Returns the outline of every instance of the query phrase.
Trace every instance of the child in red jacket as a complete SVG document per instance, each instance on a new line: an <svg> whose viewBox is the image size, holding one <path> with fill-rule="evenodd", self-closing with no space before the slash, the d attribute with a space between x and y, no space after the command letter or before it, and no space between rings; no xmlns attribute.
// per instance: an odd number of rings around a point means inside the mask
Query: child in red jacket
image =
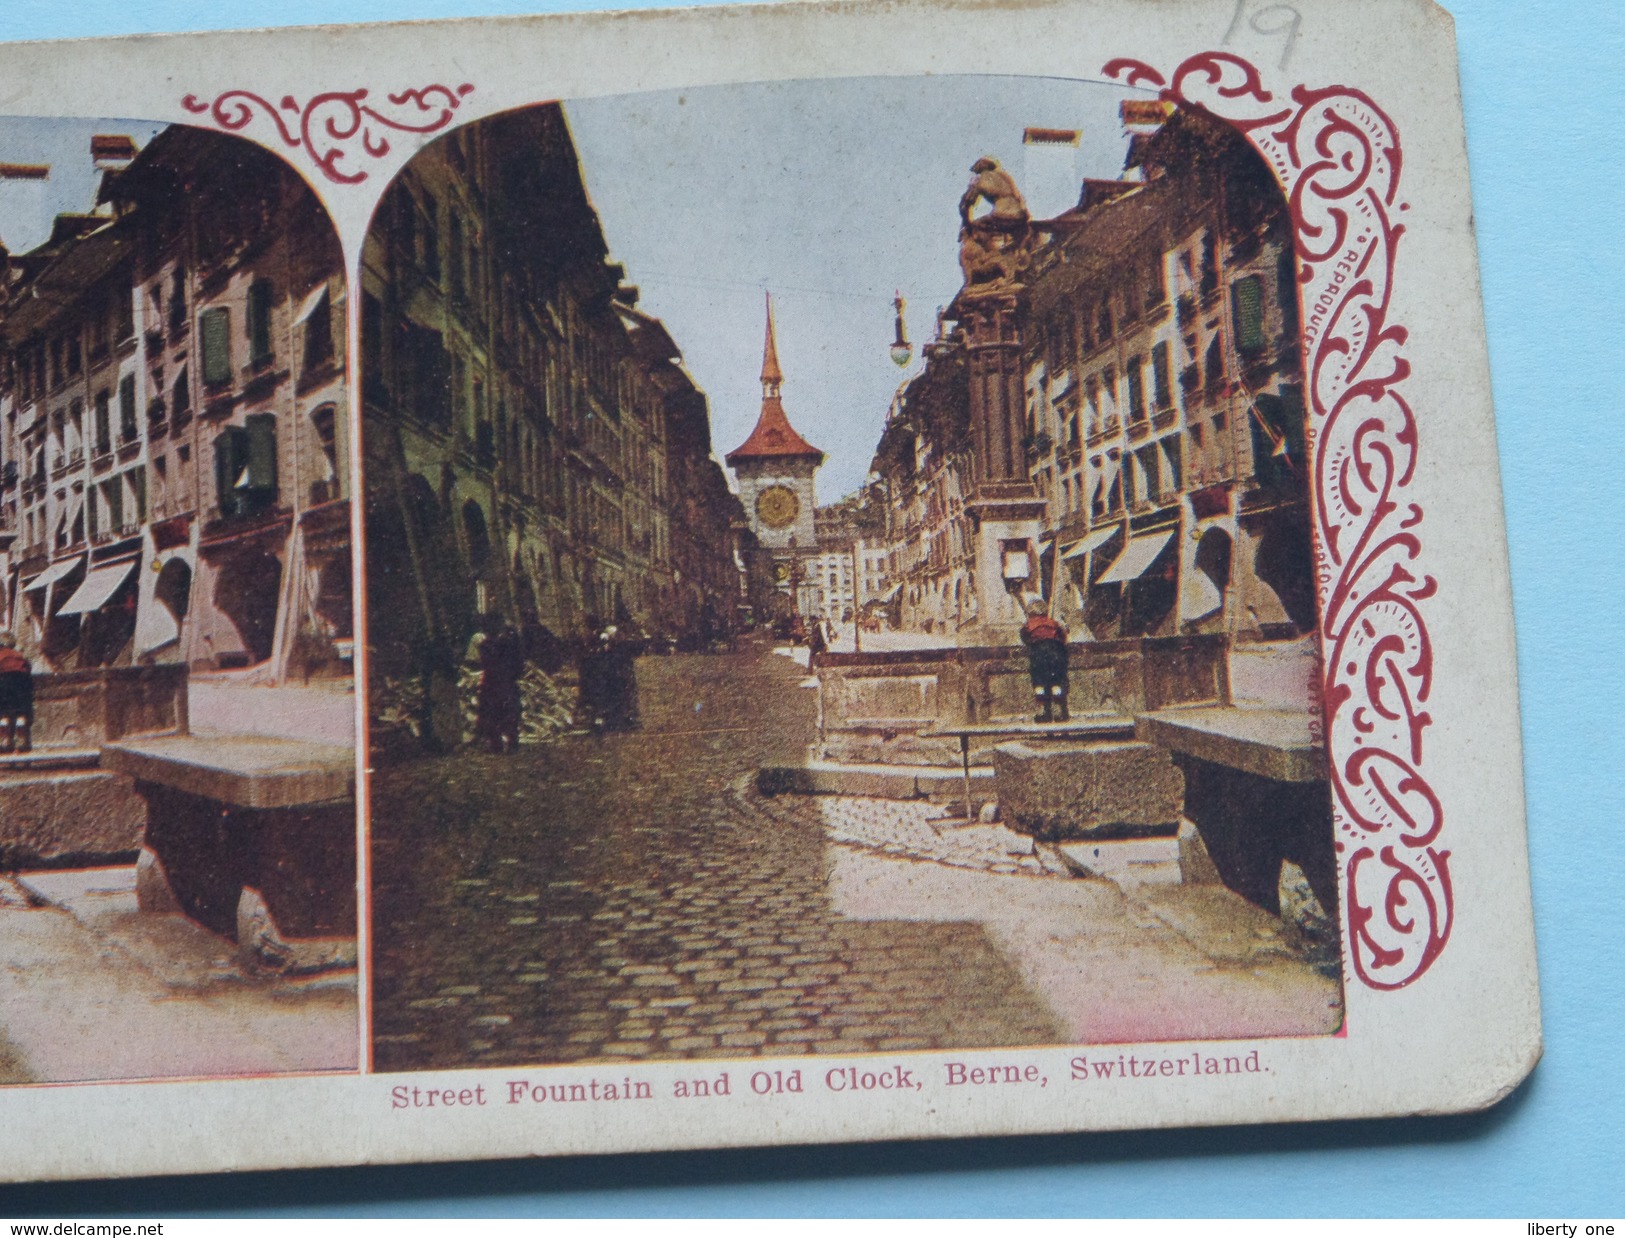
<svg viewBox="0 0 1625 1238"><path fill-rule="evenodd" d="M1040 722L1069 721L1067 697L1069 659L1066 628L1046 613L1044 602L1036 598L1028 603L1028 617L1020 632L1021 640L1028 650L1030 678L1036 699L1042 707L1034 719ZM1058 717L1053 712L1058 705Z"/></svg>
<svg viewBox="0 0 1625 1238"><path fill-rule="evenodd" d="M8 633L0 633L0 753L31 751L31 731L33 711L33 687L31 666L27 658L16 649L14 638Z"/></svg>

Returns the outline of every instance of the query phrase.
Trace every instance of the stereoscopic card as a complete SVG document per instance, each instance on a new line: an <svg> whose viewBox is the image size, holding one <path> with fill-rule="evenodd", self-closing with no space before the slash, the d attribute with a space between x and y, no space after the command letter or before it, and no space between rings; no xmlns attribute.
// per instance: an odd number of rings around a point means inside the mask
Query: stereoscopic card
<svg viewBox="0 0 1625 1238"><path fill-rule="evenodd" d="M1004 9L925 2L800 4L0 46L0 747L0 1177L18 1180L372 1162L1382 1116L1482 1109L1516 1088L1540 1054L1509 586L1452 26L1430 3L1046 1Z"/></svg>

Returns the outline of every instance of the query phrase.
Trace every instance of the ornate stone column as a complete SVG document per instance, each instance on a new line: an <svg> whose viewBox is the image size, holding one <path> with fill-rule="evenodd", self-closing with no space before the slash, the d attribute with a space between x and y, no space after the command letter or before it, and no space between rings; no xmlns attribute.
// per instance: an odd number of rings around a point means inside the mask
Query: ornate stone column
<svg viewBox="0 0 1625 1238"><path fill-rule="evenodd" d="M1038 546L1044 502L1031 483L1026 461L1024 380L1022 374L1021 297L1031 241L1028 211L1011 178L991 159L981 159L973 168L973 179L961 202L960 258L965 284L951 309L963 330L967 355L970 418L974 458L971 496L965 504L975 530L975 586L979 607L974 625L964 631L967 639L977 644L1014 643L1023 620L1022 595L1037 591L1039 579ZM973 213L981 202L991 208L982 216Z"/></svg>

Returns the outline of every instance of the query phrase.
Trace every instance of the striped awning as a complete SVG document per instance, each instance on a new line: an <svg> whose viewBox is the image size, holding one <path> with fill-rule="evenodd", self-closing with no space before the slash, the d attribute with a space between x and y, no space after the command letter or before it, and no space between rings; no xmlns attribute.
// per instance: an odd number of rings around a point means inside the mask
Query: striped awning
<svg viewBox="0 0 1625 1238"><path fill-rule="evenodd" d="M1121 554L1098 579L1097 584L1124 583L1136 579L1143 574L1162 553L1174 536L1174 530L1164 530L1131 538Z"/></svg>
<svg viewBox="0 0 1625 1238"><path fill-rule="evenodd" d="M1065 560L1075 560L1106 544L1114 536L1122 530L1119 524L1091 530L1084 538L1067 543L1062 549L1061 558Z"/></svg>
<svg viewBox="0 0 1625 1238"><path fill-rule="evenodd" d="M105 606L129 576L135 567L135 560L128 560L119 564L94 568L88 572L85 579L58 611L58 616L93 613Z"/></svg>
<svg viewBox="0 0 1625 1238"><path fill-rule="evenodd" d="M45 588L62 580L74 571L82 562L84 556L76 556L70 559L62 560L52 564L43 571L23 584L22 591L27 592Z"/></svg>

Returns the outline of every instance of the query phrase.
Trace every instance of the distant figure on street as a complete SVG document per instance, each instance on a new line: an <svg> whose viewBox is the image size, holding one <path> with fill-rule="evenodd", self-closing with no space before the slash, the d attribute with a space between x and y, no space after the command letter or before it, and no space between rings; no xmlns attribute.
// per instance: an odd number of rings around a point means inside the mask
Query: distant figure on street
<svg viewBox="0 0 1625 1238"><path fill-rule="evenodd" d="M519 681L524 669L524 649L519 634L510 624L502 622L480 643L478 656L481 674L476 701L476 733L492 753L517 753L523 709Z"/></svg>
<svg viewBox="0 0 1625 1238"><path fill-rule="evenodd" d="M635 660L642 643L613 624L604 627L584 645L578 663L582 712L593 731L601 735L611 731L628 731L637 727L638 715Z"/></svg>
<svg viewBox="0 0 1625 1238"><path fill-rule="evenodd" d="M825 626L822 619L815 617L809 627L807 641L809 652L809 666L816 665L819 659L827 650L828 642L825 632Z"/></svg>
<svg viewBox="0 0 1625 1238"><path fill-rule="evenodd" d="M1034 716L1037 722L1069 721L1069 713L1067 701L1068 667L1069 658L1066 628L1047 614L1043 600L1035 597L1027 606L1028 618L1021 629L1020 637L1028 652L1030 678L1036 700L1041 704L1041 710ZM1058 705L1058 717L1053 712Z"/></svg>
<svg viewBox="0 0 1625 1238"><path fill-rule="evenodd" d="M28 753L31 749L31 730L33 718L33 679L31 666L27 658L17 650L14 637L7 631L0 634L0 753Z"/></svg>

